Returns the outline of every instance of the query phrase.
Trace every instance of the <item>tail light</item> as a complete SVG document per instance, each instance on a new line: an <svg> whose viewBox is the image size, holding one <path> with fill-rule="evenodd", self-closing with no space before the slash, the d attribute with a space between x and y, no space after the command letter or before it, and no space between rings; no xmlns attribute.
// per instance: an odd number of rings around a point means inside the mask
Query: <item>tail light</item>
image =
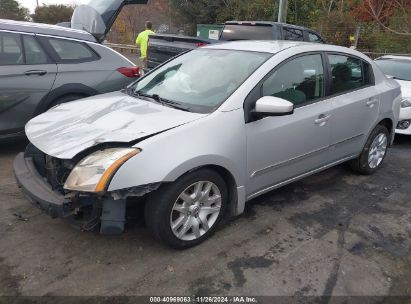
<svg viewBox="0 0 411 304"><path fill-rule="evenodd" d="M197 47L202 47L208 45L205 43L200 43L202 42L196 44Z"/></svg>
<svg viewBox="0 0 411 304"><path fill-rule="evenodd" d="M140 67L121 67L117 69L118 72L129 78L135 78L140 77L139 68Z"/></svg>

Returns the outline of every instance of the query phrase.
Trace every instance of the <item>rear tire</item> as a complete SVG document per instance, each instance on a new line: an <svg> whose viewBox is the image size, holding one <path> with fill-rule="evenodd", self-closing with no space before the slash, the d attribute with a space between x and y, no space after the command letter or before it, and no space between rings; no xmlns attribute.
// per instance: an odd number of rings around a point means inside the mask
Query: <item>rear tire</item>
<svg viewBox="0 0 411 304"><path fill-rule="evenodd" d="M156 191L149 195L145 207L145 219L147 227L152 234L162 242L176 249L184 249L192 247L201 243L214 233L225 212L227 206L228 194L227 187L221 176L214 171L209 169L202 169L188 173L174 182L169 184L165 184Z"/></svg>
<svg viewBox="0 0 411 304"><path fill-rule="evenodd" d="M351 168L356 172L363 175L370 175L376 172L382 165L385 159L387 153L389 142L389 132L387 128L382 125L378 125L371 133L367 141L363 150L358 158L351 161L350 164Z"/></svg>

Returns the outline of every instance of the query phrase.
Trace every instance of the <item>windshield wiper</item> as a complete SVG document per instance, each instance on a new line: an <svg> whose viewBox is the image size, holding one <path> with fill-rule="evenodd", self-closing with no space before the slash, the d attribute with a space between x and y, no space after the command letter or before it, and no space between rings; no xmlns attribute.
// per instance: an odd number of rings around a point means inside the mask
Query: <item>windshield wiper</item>
<svg viewBox="0 0 411 304"><path fill-rule="evenodd" d="M152 94L152 95L139 91L135 91L137 92L134 92L133 96L140 96L153 99L154 100L158 103L164 106L166 106L185 111L190 112L190 108L180 103L166 99L165 99L161 97L157 94Z"/></svg>
<svg viewBox="0 0 411 304"><path fill-rule="evenodd" d="M393 76L393 79L398 80L406 81L410 81L411 80L405 79L404 79L397 77Z"/></svg>

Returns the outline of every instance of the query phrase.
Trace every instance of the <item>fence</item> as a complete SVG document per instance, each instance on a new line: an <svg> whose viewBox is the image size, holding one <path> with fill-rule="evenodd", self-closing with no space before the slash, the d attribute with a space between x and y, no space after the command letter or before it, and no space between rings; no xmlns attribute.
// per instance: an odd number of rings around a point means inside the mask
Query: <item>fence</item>
<svg viewBox="0 0 411 304"><path fill-rule="evenodd" d="M117 50L123 53L126 51L127 51L133 54L133 53L137 53L140 49L137 46L133 45L116 44L110 43L103 44L109 47Z"/></svg>

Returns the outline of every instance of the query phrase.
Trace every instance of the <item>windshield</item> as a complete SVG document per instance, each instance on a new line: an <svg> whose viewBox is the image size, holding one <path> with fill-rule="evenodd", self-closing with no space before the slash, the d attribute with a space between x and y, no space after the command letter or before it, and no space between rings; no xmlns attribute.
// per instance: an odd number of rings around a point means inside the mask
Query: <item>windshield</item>
<svg viewBox="0 0 411 304"><path fill-rule="evenodd" d="M409 60L403 59L405 60L397 59L380 59L375 61L377 64L386 75L392 76L397 79L402 80L411 81L411 60Z"/></svg>
<svg viewBox="0 0 411 304"><path fill-rule="evenodd" d="M216 109L260 66L273 54L243 51L227 50L205 49L197 49L182 55L164 65L143 78L133 86L133 94L144 96L152 96L158 101L168 101L182 106L192 112L205 113L210 113Z"/></svg>

